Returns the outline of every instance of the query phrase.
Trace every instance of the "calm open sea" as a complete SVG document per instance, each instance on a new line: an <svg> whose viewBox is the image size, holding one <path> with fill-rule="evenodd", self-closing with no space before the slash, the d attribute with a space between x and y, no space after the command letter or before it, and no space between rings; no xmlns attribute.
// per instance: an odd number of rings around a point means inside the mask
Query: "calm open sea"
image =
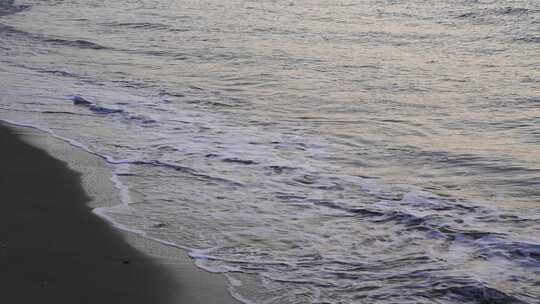
<svg viewBox="0 0 540 304"><path fill-rule="evenodd" d="M228 276L232 295L246 303L365 303L374 304L469 303L540 303L540 2L536 0L313 0L309 1L271 0L118 0L0 0L0 119L41 128L106 158L115 168L113 180L122 191L120 206L94 210L118 226L188 251L199 267Z"/></svg>

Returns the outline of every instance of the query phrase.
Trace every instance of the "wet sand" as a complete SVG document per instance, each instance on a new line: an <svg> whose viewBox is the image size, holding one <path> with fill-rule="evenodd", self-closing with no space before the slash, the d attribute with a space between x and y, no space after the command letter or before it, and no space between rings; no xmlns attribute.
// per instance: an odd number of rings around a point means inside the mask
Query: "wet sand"
<svg viewBox="0 0 540 304"><path fill-rule="evenodd" d="M0 283L2 287L0 302L5 303L213 303L237 303L227 292L224 278L207 273L195 268L183 253L167 254L168 248L134 236L124 235L91 212L91 199L82 186L81 175L67 167L66 163L27 143L10 128L0 125ZM148 250L138 251L132 244L139 244ZM155 252L161 252L161 256L155 256Z"/></svg>

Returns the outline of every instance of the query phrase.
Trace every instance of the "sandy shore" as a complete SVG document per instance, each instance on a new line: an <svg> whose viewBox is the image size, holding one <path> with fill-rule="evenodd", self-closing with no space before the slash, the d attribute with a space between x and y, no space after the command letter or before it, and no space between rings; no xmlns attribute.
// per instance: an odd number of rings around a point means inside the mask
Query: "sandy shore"
<svg viewBox="0 0 540 304"><path fill-rule="evenodd" d="M18 128L14 130L0 125L0 188L1 192L0 217L0 302L7 303L204 303L237 303L226 291L226 282L223 277L207 273L194 267L185 253L138 237L121 233L91 212L92 207L115 204L118 200L114 189L103 175L111 172L98 158L52 139L48 136L40 133ZM21 140L20 133L25 133L23 137L41 147L45 144L50 152L64 161L57 160L42 150ZM83 176L67 167L67 162L71 168L79 166Z"/></svg>

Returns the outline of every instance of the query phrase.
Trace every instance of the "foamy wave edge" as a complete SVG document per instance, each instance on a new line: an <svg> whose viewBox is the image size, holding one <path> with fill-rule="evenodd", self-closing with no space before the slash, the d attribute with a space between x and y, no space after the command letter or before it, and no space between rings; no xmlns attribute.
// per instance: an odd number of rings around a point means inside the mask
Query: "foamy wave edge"
<svg viewBox="0 0 540 304"><path fill-rule="evenodd" d="M93 213L104 220L117 229L168 246L186 251L193 260L195 265L200 269L212 273L223 274L228 282L228 293L235 299L245 304L256 304L245 297L235 290L235 286L241 286L241 282L229 275L221 269L213 269L208 267L204 267L200 261L215 258L215 257L205 254L212 249L198 249L185 246L172 242L150 236L145 232L138 229L134 229L116 221L105 212L109 210L129 208L131 201L129 194L129 187L123 183L119 178L120 168L114 168L110 179L119 193L120 204L109 207L99 207L92 209ZM28 128L42 132L52 137L100 158L104 160L108 163L117 166L124 166L124 169L137 160L116 160L111 156L101 154L91 150L89 147L82 143L55 133L51 130L37 125L18 122L7 119L0 118L0 122L15 126Z"/></svg>

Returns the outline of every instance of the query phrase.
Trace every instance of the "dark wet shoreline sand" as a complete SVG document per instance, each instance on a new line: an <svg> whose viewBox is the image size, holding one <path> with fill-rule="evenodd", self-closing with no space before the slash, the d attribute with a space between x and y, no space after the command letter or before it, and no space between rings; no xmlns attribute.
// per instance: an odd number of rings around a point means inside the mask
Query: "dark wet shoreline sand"
<svg viewBox="0 0 540 304"><path fill-rule="evenodd" d="M134 248L125 236L91 212L91 208L85 204L91 200L82 187L80 174L68 168L65 163L52 157L45 152L23 141L13 129L0 125L0 187L1 191L0 232L0 270L1 302L10 303L221 303L235 303L224 289L223 278L218 279L195 268L186 261L169 260L164 263ZM207 287L202 282L209 282Z"/></svg>

